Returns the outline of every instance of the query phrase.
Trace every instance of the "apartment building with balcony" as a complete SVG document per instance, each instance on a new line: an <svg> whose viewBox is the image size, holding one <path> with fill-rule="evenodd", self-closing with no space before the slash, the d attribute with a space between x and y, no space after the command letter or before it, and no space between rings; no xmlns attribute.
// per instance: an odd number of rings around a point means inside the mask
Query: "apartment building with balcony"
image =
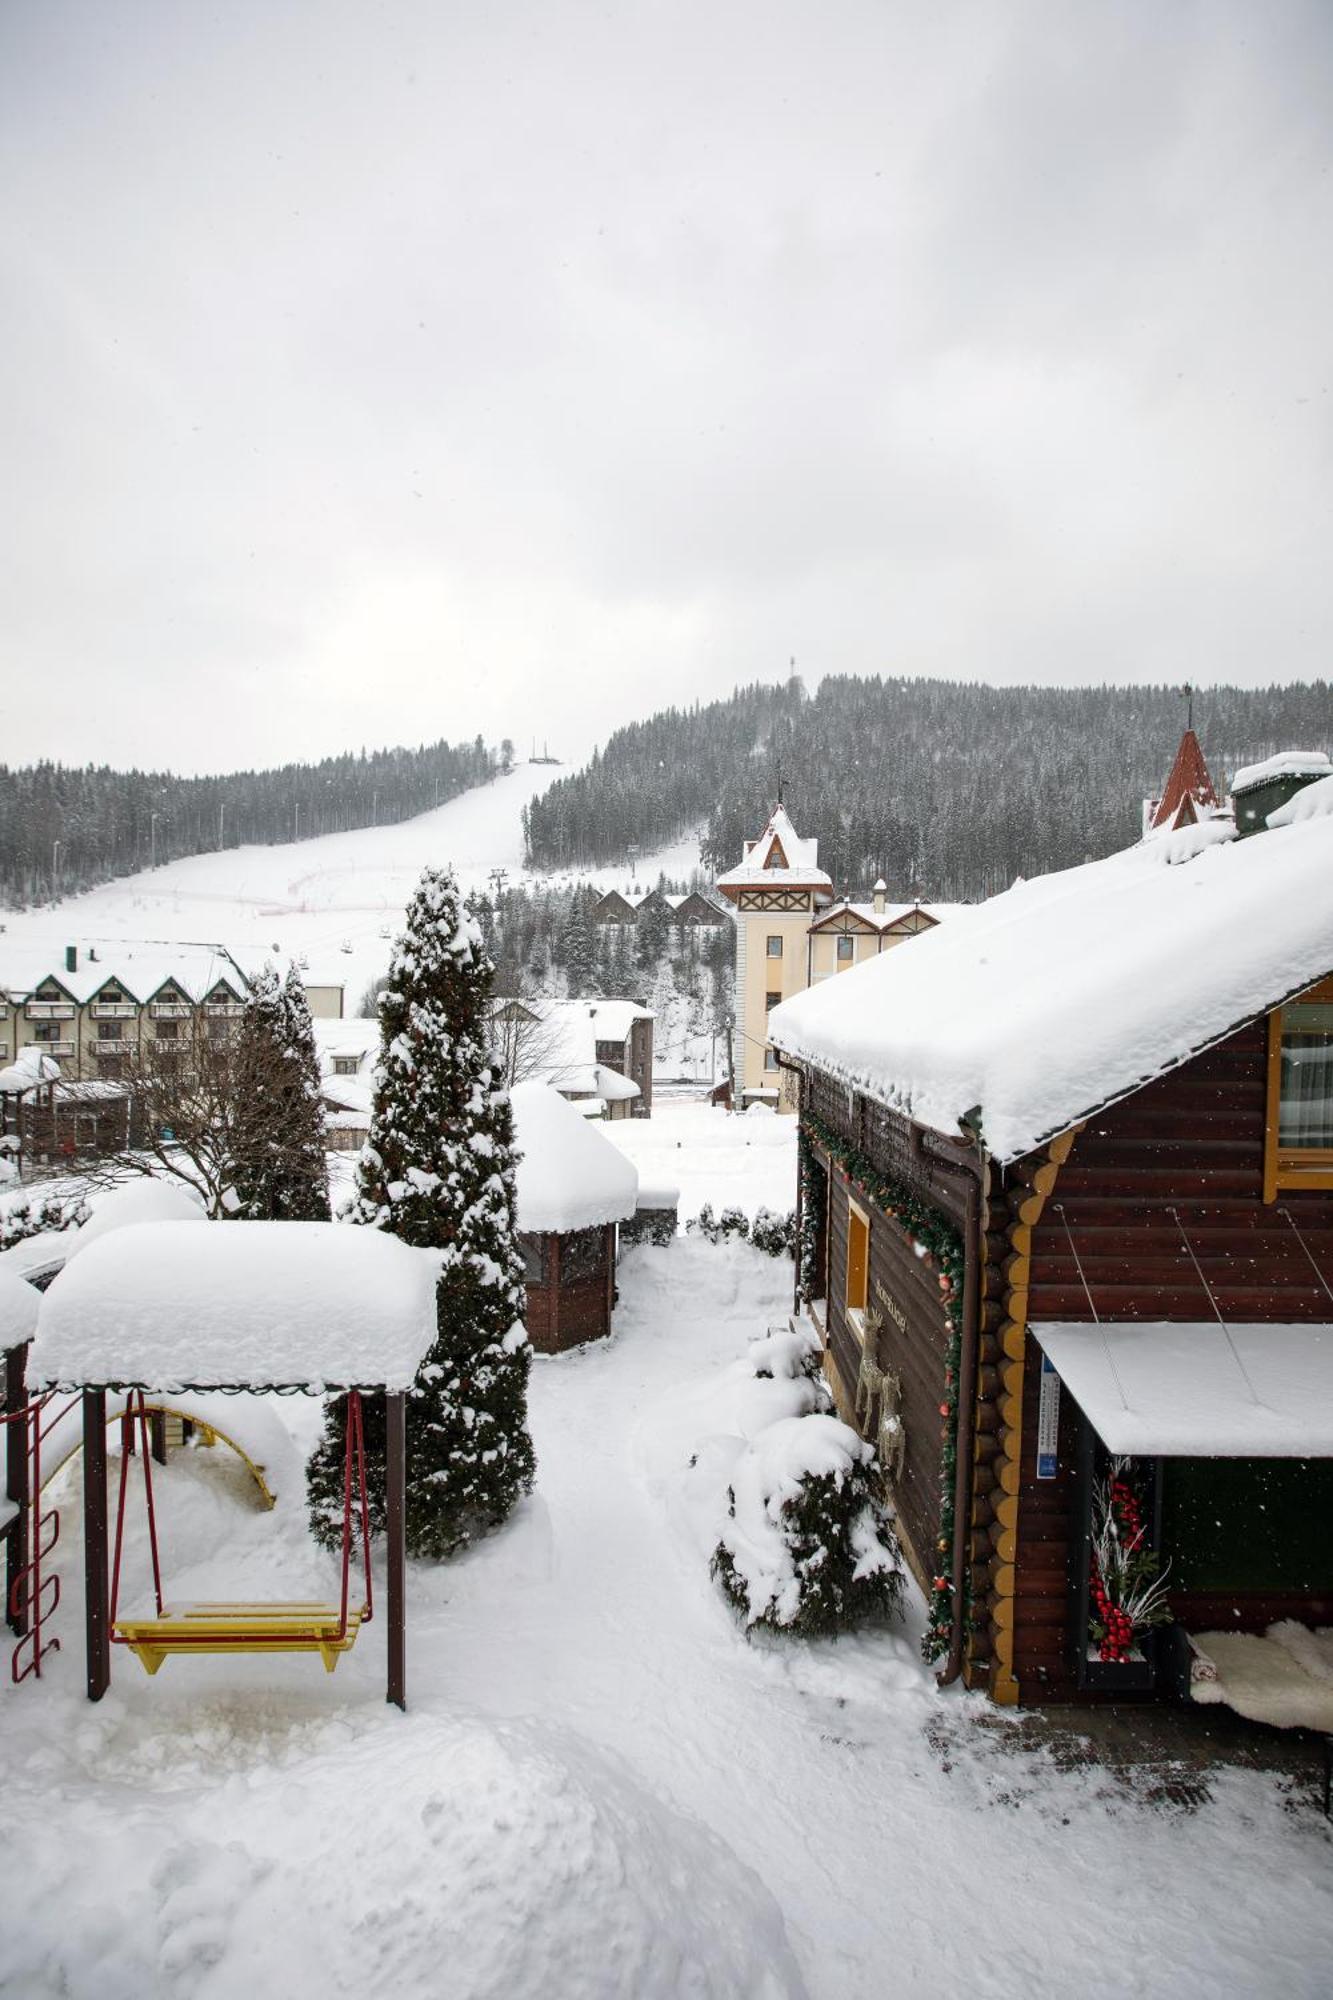
<svg viewBox="0 0 1333 2000"><path fill-rule="evenodd" d="M148 1045L189 1040L201 1022L209 1036L225 1036L243 1011L249 981L223 946L119 943L99 946L67 945L56 959L28 945L9 948L0 939L0 1065L15 1063L29 1050L55 1058L66 1081L114 1081L124 1072L128 1061Z"/></svg>

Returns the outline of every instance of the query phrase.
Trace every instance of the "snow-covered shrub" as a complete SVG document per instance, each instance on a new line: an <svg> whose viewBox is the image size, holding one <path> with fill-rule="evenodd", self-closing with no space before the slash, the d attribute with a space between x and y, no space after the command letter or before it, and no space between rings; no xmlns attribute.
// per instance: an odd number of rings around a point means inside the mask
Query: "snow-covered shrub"
<svg viewBox="0 0 1333 2000"><path fill-rule="evenodd" d="M780 1420L762 1430L737 1462L728 1495L730 1514L712 1559L712 1571L748 1629L758 1625L805 1635L834 1634L871 1619L884 1618L896 1608L903 1584L898 1551L886 1512L872 1484L873 1452L851 1428L830 1415L814 1414Z"/></svg>
<svg viewBox="0 0 1333 2000"><path fill-rule="evenodd" d="M750 1241L755 1248L772 1257L795 1256L796 1224L794 1209L782 1215L762 1205L756 1213L750 1228Z"/></svg>
<svg viewBox="0 0 1333 2000"><path fill-rule="evenodd" d="M724 1208L719 1215L715 1215L711 1203L704 1203L697 1217L687 1223L687 1232L700 1234L711 1243L716 1244L733 1237L743 1240L748 1240L750 1224L743 1211L734 1205Z"/></svg>
<svg viewBox="0 0 1333 2000"><path fill-rule="evenodd" d="M677 1232L677 1217L675 1209L639 1209L635 1215L619 1223L619 1242L622 1249L644 1242L662 1246L673 1241Z"/></svg>
<svg viewBox="0 0 1333 2000"><path fill-rule="evenodd" d="M815 1330L808 1322L802 1321L795 1327L776 1327L750 1342L746 1356L754 1375L760 1378L793 1379L803 1378L823 1383L823 1350Z"/></svg>
<svg viewBox="0 0 1333 2000"><path fill-rule="evenodd" d="M61 1198L49 1195L39 1201L30 1196L14 1203L0 1217L0 1252L39 1234L59 1232L83 1225L89 1212L82 1198Z"/></svg>

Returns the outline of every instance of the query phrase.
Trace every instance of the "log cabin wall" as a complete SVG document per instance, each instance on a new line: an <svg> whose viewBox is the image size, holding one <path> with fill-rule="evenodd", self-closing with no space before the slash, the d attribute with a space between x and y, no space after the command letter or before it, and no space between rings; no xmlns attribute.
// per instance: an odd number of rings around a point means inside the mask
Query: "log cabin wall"
<svg viewBox="0 0 1333 2000"><path fill-rule="evenodd" d="M879 1315L876 1361L899 1376L905 1451L902 1473L892 1490L904 1552L925 1590L940 1567L942 1414L948 1326L937 1270L919 1254L908 1231L856 1186L815 1135L810 1134L816 1155L828 1174L827 1261L827 1369L840 1414L854 1424L856 1389L863 1353L860 1335L849 1319L845 1300L850 1206L853 1202L869 1218L868 1305ZM961 1230L967 1206L960 1181L937 1168L928 1154L913 1146L910 1122L814 1073L807 1081L807 1104L825 1125L858 1149L878 1171L903 1183Z"/></svg>
<svg viewBox="0 0 1333 2000"><path fill-rule="evenodd" d="M1324 1275L1333 1274L1333 1193L1283 1191L1271 1206L1262 1201L1265 1106L1265 1024L1259 1021L1086 1123L1055 1173L1031 1228L1029 1262L1017 1255L1009 1264L1009 1327L1021 1320L1211 1320L1210 1288L1222 1315L1237 1321L1328 1321L1329 1297L1283 1210L1289 1210ZM1076 1699L1071 1602L1075 1558L1072 1477L1076 1419L1068 1393L1062 1394L1057 1479L1037 1481L1035 1457L1040 1351L1029 1333L1023 1347L1016 1534L1013 1550L1013 1672L1023 1702ZM1016 1202L1034 1180L1030 1161L1006 1175ZM1266 1601L1254 1611L1260 1625L1282 1612ZM1085 1292L1070 1245L1071 1236L1088 1284ZM1174 1606L1188 1620L1192 1606L1181 1599Z"/></svg>

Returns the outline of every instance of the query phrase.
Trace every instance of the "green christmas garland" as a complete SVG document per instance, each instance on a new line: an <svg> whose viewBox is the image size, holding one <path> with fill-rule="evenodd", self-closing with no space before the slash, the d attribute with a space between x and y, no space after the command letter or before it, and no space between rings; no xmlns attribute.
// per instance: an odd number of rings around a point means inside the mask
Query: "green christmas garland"
<svg viewBox="0 0 1333 2000"><path fill-rule="evenodd" d="M799 1294L803 1303L808 1306L816 1295L815 1289L819 1276L817 1257L821 1218L824 1212L827 1186L827 1174L817 1158L803 1124L798 1137L801 1229L798 1250Z"/></svg>
<svg viewBox="0 0 1333 2000"><path fill-rule="evenodd" d="M878 1208L892 1215L923 1251L938 1274L948 1330L945 1354L945 1394L939 1406L941 1420L941 1512L938 1548L942 1568L933 1578L922 1650L926 1660L935 1660L947 1650L954 1619L954 1596L950 1566L954 1540L958 1418L958 1382L961 1358L964 1245L958 1232L936 1210L902 1182L878 1168L872 1160L812 1112L805 1111L801 1137L802 1209L801 1274L802 1296L808 1298L817 1275L813 1268L817 1227L810 1221L813 1174L807 1179L807 1157L814 1172L821 1171L808 1141L816 1139L864 1196ZM965 1584L963 1616L970 1614L969 1592Z"/></svg>

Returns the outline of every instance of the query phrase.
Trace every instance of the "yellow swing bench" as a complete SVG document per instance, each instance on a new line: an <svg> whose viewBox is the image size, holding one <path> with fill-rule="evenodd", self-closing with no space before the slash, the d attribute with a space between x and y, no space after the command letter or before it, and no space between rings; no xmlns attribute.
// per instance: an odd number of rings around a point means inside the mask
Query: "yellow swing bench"
<svg viewBox="0 0 1333 2000"><path fill-rule="evenodd" d="M117 1613L123 1544L129 1452L122 1450L110 1607L111 1640L132 1650L150 1675L155 1675L167 1657L175 1654L280 1653L318 1653L330 1674L373 1615L368 1507L361 1398L357 1390L348 1394L344 1464L340 1601L299 1600L270 1602L203 1601L170 1608L163 1601L152 1479L152 1464L145 1394L141 1389L130 1393L124 1422L140 1427L156 1615L119 1617ZM349 1604L354 1491L357 1497L365 1599L359 1607Z"/></svg>

